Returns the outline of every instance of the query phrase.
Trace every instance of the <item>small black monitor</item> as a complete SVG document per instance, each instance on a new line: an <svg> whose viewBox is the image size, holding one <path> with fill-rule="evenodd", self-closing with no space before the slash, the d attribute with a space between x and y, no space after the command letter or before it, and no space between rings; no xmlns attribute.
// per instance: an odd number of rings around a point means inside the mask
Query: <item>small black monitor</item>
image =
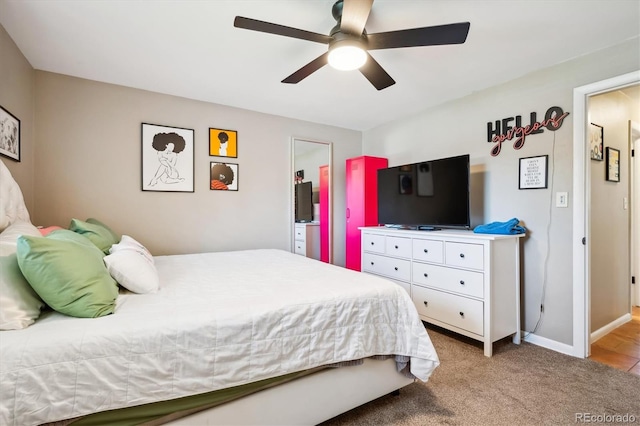
<svg viewBox="0 0 640 426"><path fill-rule="evenodd" d="M309 222L313 221L313 205L312 182L304 182L295 185L295 222Z"/></svg>

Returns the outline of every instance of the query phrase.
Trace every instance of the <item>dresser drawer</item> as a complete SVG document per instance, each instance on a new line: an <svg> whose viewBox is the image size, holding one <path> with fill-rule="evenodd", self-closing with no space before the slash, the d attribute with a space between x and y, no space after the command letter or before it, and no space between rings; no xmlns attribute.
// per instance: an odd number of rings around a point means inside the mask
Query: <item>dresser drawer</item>
<svg viewBox="0 0 640 426"><path fill-rule="evenodd" d="M445 242L445 261L446 265L480 270L484 270L484 249L483 245L477 244Z"/></svg>
<svg viewBox="0 0 640 426"><path fill-rule="evenodd" d="M363 253L362 262L362 270L365 271L403 281L410 281L411 265L410 261L399 259L368 253Z"/></svg>
<svg viewBox="0 0 640 426"><path fill-rule="evenodd" d="M413 265L413 282L419 285L432 287L479 298L484 298L484 274L480 272L476 272L414 262Z"/></svg>
<svg viewBox="0 0 640 426"><path fill-rule="evenodd" d="M300 241L296 240L294 243L295 253L298 254L305 256L306 256L306 244L304 241Z"/></svg>
<svg viewBox="0 0 640 426"><path fill-rule="evenodd" d="M304 243L306 239L306 226L304 225L295 225L294 230L295 234L294 238L296 241L300 241ZM296 245L297 247L297 242Z"/></svg>
<svg viewBox="0 0 640 426"><path fill-rule="evenodd" d="M425 317L433 319L462 329L483 337L483 302L435 290L415 286L412 289L412 298L419 314Z"/></svg>
<svg viewBox="0 0 640 426"><path fill-rule="evenodd" d="M412 252L414 260L425 261L436 263L443 263L444 259L443 250L443 241L429 240L413 239L413 245Z"/></svg>
<svg viewBox="0 0 640 426"><path fill-rule="evenodd" d="M385 240L385 253L391 255L406 258L411 258L412 248L411 238L393 237L388 236Z"/></svg>
<svg viewBox="0 0 640 426"><path fill-rule="evenodd" d="M382 235L363 233L362 236L362 247L364 251L379 253L384 253L385 249L385 237Z"/></svg>

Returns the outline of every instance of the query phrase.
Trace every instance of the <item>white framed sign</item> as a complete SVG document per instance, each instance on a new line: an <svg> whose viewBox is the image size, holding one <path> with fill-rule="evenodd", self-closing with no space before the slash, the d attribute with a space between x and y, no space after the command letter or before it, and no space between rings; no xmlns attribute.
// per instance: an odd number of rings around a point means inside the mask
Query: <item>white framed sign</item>
<svg viewBox="0 0 640 426"><path fill-rule="evenodd" d="M548 155L541 156L520 158L519 163L519 189L534 189L547 188L548 164Z"/></svg>

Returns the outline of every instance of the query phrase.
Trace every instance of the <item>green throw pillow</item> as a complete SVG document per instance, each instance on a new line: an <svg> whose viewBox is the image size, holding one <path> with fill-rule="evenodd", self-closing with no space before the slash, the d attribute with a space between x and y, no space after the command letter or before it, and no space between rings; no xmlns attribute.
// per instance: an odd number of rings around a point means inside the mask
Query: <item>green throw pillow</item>
<svg viewBox="0 0 640 426"><path fill-rule="evenodd" d="M117 234L108 226L102 222L94 218L89 218L85 221L88 223L99 225L103 227L110 233L112 237L116 242L117 243L120 241L121 237Z"/></svg>
<svg viewBox="0 0 640 426"><path fill-rule="evenodd" d="M110 249L113 244L117 244L119 242L119 238L109 227L97 220L90 217L87 221L83 221L76 219L72 219L69 229L88 238L93 244L100 249L103 253L108 254Z"/></svg>
<svg viewBox="0 0 640 426"><path fill-rule="evenodd" d="M104 316L113 313L118 292L117 284L110 275L103 261L104 254L82 235L74 235L74 231L58 230L45 237L20 236L17 241L17 260L22 273L31 286L47 305L57 311L70 316L88 318Z"/></svg>
<svg viewBox="0 0 640 426"><path fill-rule="evenodd" d="M86 236L82 234L69 230L65 229L58 229L49 233L47 236L48 237L58 241L67 241L77 243L86 247L93 249L97 248L95 244ZM105 254L102 251L101 254L104 257Z"/></svg>

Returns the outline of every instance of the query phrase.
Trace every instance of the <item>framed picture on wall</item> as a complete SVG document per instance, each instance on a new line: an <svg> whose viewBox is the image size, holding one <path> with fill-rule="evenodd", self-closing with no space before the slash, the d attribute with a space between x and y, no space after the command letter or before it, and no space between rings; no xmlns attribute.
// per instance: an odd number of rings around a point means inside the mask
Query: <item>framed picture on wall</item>
<svg viewBox="0 0 640 426"><path fill-rule="evenodd" d="M209 155L212 156L224 157L237 158L238 142L237 131L212 128L209 128Z"/></svg>
<svg viewBox="0 0 640 426"><path fill-rule="evenodd" d="M238 164L230 163L222 163L210 162L210 190L219 190L238 191Z"/></svg>
<svg viewBox="0 0 640 426"><path fill-rule="evenodd" d="M20 162L20 152L21 154L20 139L21 132L20 129L20 120L3 107L0 105L0 154L13 160Z"/></svg>
<svg viewBox="0 0 640 426"><path fill-rule="evenodd" d="M548 155L534 157L520 158L519 163L519 189L538 189L547 188L548 164Z"/></svg>
<svg viewBox="0 0 640 426"><path fill-rule="evenodd" d="M614 182L620 182L620 150L608 147L606 149L606 180Z"/></svg>
<svg viewBox="0 0 640 426"><path fill-rule="evenodd" d="M590 151L590 157L592 160L603 161L603 127L594 123L589 123L589 132L588 132Z"/></svg>
<svg viewBox="0 0 640 426"><path fill-rule="evenodd" d="M142 177L142 191L175 192L194 192L194 130L176 127L142 123L141 145L142 149L142 163L141 167Z"/></svg>

